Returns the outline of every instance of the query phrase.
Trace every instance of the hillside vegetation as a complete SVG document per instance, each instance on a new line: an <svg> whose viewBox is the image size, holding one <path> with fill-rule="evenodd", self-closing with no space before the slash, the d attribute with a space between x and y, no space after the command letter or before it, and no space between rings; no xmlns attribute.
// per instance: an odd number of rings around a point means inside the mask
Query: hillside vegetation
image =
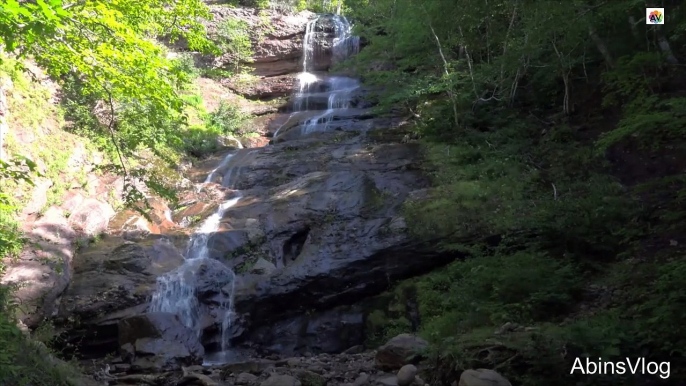
<svg viewBox="0 0 686 386"><path fill-rule="evenodd" d="M673 0L661 3L665 10L665 25L646 25L643 1L572 1L562 2L474 1L351 0L345 2L367 44L355 64L368 84L379 85L381 108L401 109L413 119L425 150L425 169L435 181L429 199L408 204L406 211L417 238L440 239L440 248L466 252L471 257L430 275L403 283L386 295L389 307L370 322L372 337L380 342L394 334L414 329L434 342L435 380L449 383L463 368L495 368L520 385L562 384L593 385L645 383L638 376L569 376L573 361L579 356L608 359L635 357L672 362L671 380L683 378L685 336L680 330L686 299L681 283L686 281L686 266L683 231L686 220L686 175L684 169L686 122L685 109L686 7Z"/></svg>

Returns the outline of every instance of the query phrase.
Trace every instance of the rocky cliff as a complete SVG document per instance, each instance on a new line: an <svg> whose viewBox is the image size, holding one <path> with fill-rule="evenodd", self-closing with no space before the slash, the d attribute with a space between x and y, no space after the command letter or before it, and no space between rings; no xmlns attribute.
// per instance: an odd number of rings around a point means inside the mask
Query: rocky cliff
<svg viewBox="0 0 686 386"><path fill-rule="evenodd" d="M201 77L197 82L210 111L222 100L234 102L254 117L248 124L260 136L242 140L245 149L211 155L188 170L191 181L178 189L179 203L171 208L151 197L149 218L128 210L117 213L73 192L64 205L45 214L51 225L77 221L91 223L101 237L91 245L70 244L68 274L55 286L53 298L41 298L50 306L35 314L35 322L54 313L65 351L76 350L84 358L99 358L113 353L139 369L191 364L229 345L236 352L287 355L308 352L337 353L364 342L368 305L362 300L385 290L396 280L420 274L457 257L434 253L430 247L413 242L401 211L404 201L421 196L427 183L419 170L418 145L407 141L406 122L400 117L374 115L367 91L352 78L326 72L350 44L340 31L350 32L346 20L332 15L259 13L251 9L214 6L210 33L226 18L237 18L248 23L254 56L242 64L249 66L248 83L245 74L228 77ZM177 322L167 322L162 314L149 314L152 300L166 284L174 294L188 290L184 301L192 301L192 324L199 331L196 343L182 314ZM220 69L235 65L235 59L228 54L218 57L196 57L196 64L207 69ZM144 325L151 335L124 339L132 325ZM203 258L188 264L196 239L203 239ZM169 352L184 352L174 358L188 358L188 362L149 359ZM70 210L69 221L60 217L59 210ZM312 78L299 76L305 64ZM165 311L179 305L155 305ZM183 337L183 346L174 341L174 336Z"/></svg>

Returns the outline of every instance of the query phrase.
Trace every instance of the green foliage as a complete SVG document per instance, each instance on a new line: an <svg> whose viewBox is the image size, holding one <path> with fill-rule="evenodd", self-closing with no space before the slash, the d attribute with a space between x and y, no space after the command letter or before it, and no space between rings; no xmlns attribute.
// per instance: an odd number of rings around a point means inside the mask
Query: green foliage
<svg viewBox="0 0 686 386"><path fill-rule="evenodd" d="M579 283L575 270L569 261L558 261L542 252L527 250L511 254L503 253L475 258L452 264L448 268L430 275L418 282L418 290L421 314L425 322L423 327L427 336L439 341L447 336L453 336L477 327L501 325L506 322L525 324L543 320L566 311L579 287Z"/></svg>
<svg viewBox="0 0 686 386"><path fill-rule="evenodd" d="M15 199L4 192L0 191L0 275L3 273L5 268L4 259L16 257L23 247L25 240L20 230L16 221L16 217L18 208ZM13 185L24 183L24 184L33 185L31 174L36 172L37 165L27 158L21 157L18 157L8 162L0 160L0 183L3 188L9 188ZM0 291L4 290L4 287L0 286ZM4 306L0 302L0 307ZM4 295L0 292L0 296Z"/></svg>
<svg viewBox="0 0 686 386"><path fill-rule="evenodd" d="M12 299L12 292L16 289L0 285L0 348L0 384L11 386L68 386L81 384L82 376L75 367L55 359L43 343L29 339L19 329L14 318L18 305Z"/></svg>
<svg viewBox="0 0 686 386"><path fill-rule="evenodd" d="M202 113L204 122L201 124L191 125L184 133L184 151L193 156L199 158L216 151L221 148L220 141L220 137L226 137L239 136L245 134L241 129L246 117L237 106L228 103L222 100L216 110L210 113Z"/></svg>
<svg viewBox="0 0 686 386"><path fill-rule="evenodd" d="M622 118L615 129L606 133L598 140L598 146L601 151L605 151L613 145L630 138L643 147L651 147L656 148L663 144L682 138L686 135L686 117L683 112L686 105L686 97L661 98L656 92L666 87L666 83L674 80L675 72L668 68L662 56L658 53L640 52L633 55L620 58L616 68L603 74L605 86L604 106L621 106L623 110Z"/></svg>
<svg viewBox="0 0 686 386"><path fill-rule="evenodd" d="M33 3L10 1L0 9L0 40L7 52L32 57L55 78L64 81L63 101L67 118L71 121L73 131L89 138L108 154L110 160L120 165L107 167L127 176L125 199L140 197L131 178L141 177L154 192L159 186L160 177L146 174L146 165L140 165L140 153L147 150L173 165L178 159L178 151L183 149L182 130L187 124L184 113L186 106L182 93L197 72L186 58L175 60L167 58L165 49L154 41L154 37L185 38L191 49L217 53L217 49L206 37L204 28L199 19L211 17L206 6L199 0L181 0L172 5L158 0L134 1L123 0L104 3L79 2L66 5L60 0ZM156 193L169 196L168 189L160 189Z"/></svg>
<svg viewBox="0 0 686 386"><path fill-rule="evenodd" d="M566 2L362 0L346 0L344 10L356 19L356 30L368 44L349 64L369 85L377 86L380 111L404 111L423 138L424 169L434 182L427 199L406 203L405 214L413 236L433 242L446 253L465 252L467 259L410 282L417 287L422 333L433 340L435 384L450 384L466 368L496 368L516 384L536 386L541 384L622 385L640 384L641 378L568 377L572 357L586 355L607 358L642 355L659 358L681 358L684 344L677 321L683 319L684 299L677 283L684 278L681 230L686 222L686 187L679 155L685 147L686 127L683 87L686 82L682 63L686 56L683 23L648 27L641 21L645 4L631 0L606 2L570 1ZM537 328L494 336L493 331L507 321ZM390 326L400 316L376 311L370 317L376 324ZM679 20L686 14L685 5L673 3L670 12Z"/></svg>
<svg viewBox="0 0 686 386"><path fill-rule="evenodd" d="M191 80L196 78L201 75L202 71L195 66L195 61L192 55L193 54L183 53L172 62L175 67L175 72L186 74Z"/></svg>
<svg viewBox="0 0 686 386"><path fill-rule="evenodd" d="M630 220L632 214L626 210L631 200L622 194L622 187L612 179L591 171L589 167L596 159L591 152L578 149L567 142L565 127L552 129L548 142L535 145L535 131L528 128L526 122L512 122L496 131L483 133L475 132L465 135L458 144L429 144L426 154L436 186L430 200L407 204L407 214L415 225L412 229L418 237L449 236L455 240L481 235L517 233L538 234L540 242L554 244L572 253L587 245L596 246L596 253L618 250L629 235L617 234L623 224Z"/></svg>
<svg viewBox="0 0 686 386"><path fill-rule="evenodd" d="M245 21L235 18L229 17L221 22L218 26L217 39L222 52L230 54L235 72L240 72L244 64L250 62L253 54L252 45L249 32L249 25Z"/></svg>
<svg viewBox="0 0 686 386"><path fill-rule="evenodd" d="M240 129L246 118L241 112L238 106L230 104L223 100L222 100L216 110L209 114L207 121L208 125L218 130L222 135L241 135L245 134Z"/></svg>

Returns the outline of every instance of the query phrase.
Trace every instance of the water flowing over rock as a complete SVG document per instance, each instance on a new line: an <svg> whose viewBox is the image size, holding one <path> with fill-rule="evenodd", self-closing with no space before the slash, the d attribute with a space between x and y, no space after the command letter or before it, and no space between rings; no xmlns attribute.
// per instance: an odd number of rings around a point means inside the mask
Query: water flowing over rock
<svg viewBox="0 0 686 386"><path fill-rule="evenodd" d="M245 355L293 355L309 353L337 353L363 344L367 308L359 301L388 289L394 281L417 275L453 260L459 255L437 253L431 245L414 242L399 211L404 202L422 192L428 183L419 170L418 144L402 140L408 132L401 117L375 116L358 79L327 72L332 66L359 51L359 39L351 35L351 25L342 15L297 14L288 32L276 30L269 39L281 41L277 46L289 48L288 61L296 60L297 68L284 73L293 81L291 98L263 122L261 132L271 138L271 144L257 149L234 149L196 164L190 172L191 187L179 193L179 204L163 218L174 226L160 226L153 232L138 232L131 242L115 238L80 252L75 259L75 278L61 301L60 320L75 316L81 319L77 326L67 328L65 341L78 346L84 357L97 357L122 348L117 339L122 320L148 313L172 314L204 346L206 366L245 361ZM268 63L266 50L257 62ZM299 52L292 51L292 41L298 42ZM359 376L349 376L351 383Z"/></svg>
<svg viewBox="0 0 686 386"><path fill-rule="evenodd" d="M150 312L168 312L179 316L181 322L196 333L199 338L202 334L203 329L201 318L203 314L208 312L201 305L201 298L218 298L218 312L222 314L220 326L221 336L220 346L222 351L227 351L229 343L227 333L231 326L235 283L236 276L232 270L221 262L210 257L210 244L212 236L218 232L221 221L227 211L237 203L242 197L238 194L220 204L214 213L208 217L190 238L184 264L173 271L157 279L157 288L152 297ZM215 174L222 168L227 166L235 154L231 153L207 176L205 183L211 182ZM229 177L226 183L230 183Z"/></svg>

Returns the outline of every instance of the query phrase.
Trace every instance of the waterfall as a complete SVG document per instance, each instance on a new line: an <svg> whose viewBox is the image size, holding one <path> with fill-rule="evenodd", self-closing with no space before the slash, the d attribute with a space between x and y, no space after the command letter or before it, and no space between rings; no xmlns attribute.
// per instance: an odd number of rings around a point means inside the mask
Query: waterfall
<svg viewBox="0 0 686 386"><path fill-rule="evenodd" d="M303 71L299 78L301 82L301 91L303 83L307 84L308 80L312 80L310 71L314 62L316 50L315 39L315 29L316 25L319 20L319 16L307 22L305 35L303 41Z"/></svg>
<svg viewBox="0 0 686 386"><path fill-rule="evenodd" d="M346 17L337 15L332 18L335 26L335 37L333 43L333 58L334 62L340 61L344 60L353 55L358 53L360 48L360 37L352 34L352 26Z"/></svg>
<svg viewBox="0 0 686 386"><path fill-rule="evenodd" d="M197 275L201 269L210 270L229 280L228 289L222 288L225 300L221 302L220 307L224 313L221 325L221 352L227 352L229 348L229 335L233 314L233 303L235 283L235 273L228 267L219 261L210 257L210 239L219 229L222 220L226 212L232 207L238 203L241 198L240 193L233 197L223 202L218 206L217 210L202 223L190 237L183 264L176 269L164 275L157 278L157 288L153 294L150 306L150 312L168 312L178 315L182 323L195 331L199 336L203 333L200 324L200 304L198 300L198 284ZM229 153L219 165L208 174L205 183L211 182L218 171L228 165L236 153ZM233 166L225 174L229 180L236 172L237 167ZM248 154L256 152L251 150ZM225 181L226 186L230 181Z"/></svg>
<svg viewBox="0 0 686 386"><path fill-rule="evenodd" d="M202 335L201 313L204 309L198 298L200 285L207 285L207 280L203 275L210 273L221 280L219 311L224 312L215 317L220 325L221 346L220 361L233 354L229 350L231 324L234 319L234 294L236 274L221 262L212 258L212 238L220 229L221 223L227 212L242 199L239 193L219 204L215 212L202 222L190 237L182 266L157 278L157 287L152 297L150 311L170 312L178 315L183 324L196 331L198 335ZM352 35L352 26L345 17L338 15L320 15L307 22L303 44L302 72L298 75L293 104L293 112L288 119L295 118L295 113L303 113L306 118L300 117L300 132L304 134L329 129L329 125L341 110L353 107L355 94L360 85L357 80L343 76L332 76L315 72L322 63L317 61L324 57L317 36L324 36L331 41L331 59L333 63L342 61L359 51L359 38ZM234 188L243 174L243 168L236 165L246 165L249 157L257 150L246 151L241 150L229 153L205 178L204 183L214 183L218 175L222 175L221 184L227 188ZM323 27L318 24L323 21L330 23ZM280 127L274 136L279 135Z"/></svg>
<svg viewBox="0 0 686 386"><path fill-rule="evenodd" d="M224 158L220 164L209 173L204 182L205 183L207 183L212 182L213 178L218 170L226 166L231 160L235 154L236 153L230 153Z"/></svg>
<svg viewBox="0 0 686 386"><path fill-rule="evenodd" d="M351 108L355 91L361 86L356 79L340 76L319 76L312 72L317 66L319 47L317 40L318 24L329 17L334 27L331 52L332 63L340 62L359 52L360 46L360 38L352 34L352 26L348 19L340 15L320 16L314 18L307 23L303 43L303 70L297 77L297 83L293 100L293 111L285 123L276 130L273 137L277 137L283 127L293 119L296 114L311 111L315 112L301 123L300 134L304 135L319 131L325 131L329 129L329 124L334 120L336 112L344 109ZM326 100L326 107L321 103Z"/></svg>
<svg viewBox="0 0 686 386"><path fill-rule="evenodd" d="M330 89L327 104L327 109L322 113L311 118L304 123L301 130L301 134L308 134L321 129L325 131L333 118L336 109L343 109L350 108L353 93L359 86L359 82L355 79L344 77L330 77L327 81Z"/></svg>

